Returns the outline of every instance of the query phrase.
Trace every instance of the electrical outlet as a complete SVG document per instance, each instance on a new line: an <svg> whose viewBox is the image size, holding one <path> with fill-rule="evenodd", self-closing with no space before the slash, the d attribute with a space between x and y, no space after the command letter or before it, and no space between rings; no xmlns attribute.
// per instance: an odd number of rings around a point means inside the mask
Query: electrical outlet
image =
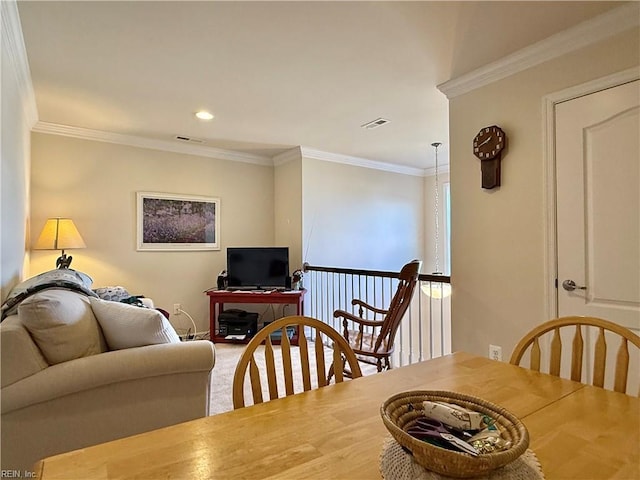
<svg viewBox="0 0 640 480"><path fill-rule="evenodd" d="M176 302L173 306L173 314L178 315L182 314L181 313L181 308L182 310L181 304L177 303Z"/></svg>
<svg viewBox="0 0 640 480"><path fill-rule="evenodd" d="M493 360L500 361L502 361L502 350L501 346L491 345L490 343L489 348L489 358Z"/></svg>

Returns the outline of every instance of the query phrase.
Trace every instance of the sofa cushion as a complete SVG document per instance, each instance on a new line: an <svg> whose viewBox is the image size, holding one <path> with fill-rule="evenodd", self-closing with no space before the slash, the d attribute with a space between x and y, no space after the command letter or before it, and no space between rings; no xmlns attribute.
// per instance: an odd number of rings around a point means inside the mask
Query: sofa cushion
<svg viewBox="0 0 640 480"><path fill-rule="evenodd" d="M29 333L19 319L18 315L11 315L0 324L0 348L1 356L0 367L1 371L0 378L2 388L12 384L22 379L32 375L48 367L49 365L32 339Z"/></svg>
<svg viewBox="0 0 640 480"><path fill-rule="evenodd" d="M175 330L166 318L158 311L117 302L107 301L91 297L90 302L110 350L116 350L156 344L171 343L179 343L180 339Z"/></svg>
<svg viewBox="0 0 640 480"><path fill-rule="evenodd" d="M104 343L100 329L89 302L89 298L82 294L62 289L49 289L38 293L24 300L18 308L18 314L22 323L29 332L47 361L51 365L83 357L100 353L105 350Z"/></svg>

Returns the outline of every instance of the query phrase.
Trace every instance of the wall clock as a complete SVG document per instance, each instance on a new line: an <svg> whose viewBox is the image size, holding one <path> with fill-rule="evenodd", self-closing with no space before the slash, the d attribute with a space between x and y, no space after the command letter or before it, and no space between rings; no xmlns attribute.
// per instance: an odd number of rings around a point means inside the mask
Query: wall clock
<svg viewBox="0 0 640 480"><path fill-rule="evenodd" d="M506 144L506 135L500 127L493 125L494 126L483 127L474 138L473 143L473 154L481 160L482 184L482 188L491 189L500 186L500 163L503 150Z"/></svg>

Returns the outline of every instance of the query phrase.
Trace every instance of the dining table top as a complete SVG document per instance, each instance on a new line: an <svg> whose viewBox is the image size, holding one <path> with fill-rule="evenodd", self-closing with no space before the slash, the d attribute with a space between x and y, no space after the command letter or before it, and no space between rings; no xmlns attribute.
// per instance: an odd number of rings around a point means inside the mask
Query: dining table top
<svg viewBox="0 0 640 480"><path fill-rule="evenodd" d="M520 418L529 431L531 449L537 456L546 479L640 479L640 399L463 352L444 356L253 406L203 418L46 458L36 464L35 471L39 479L273 479L381 479L379 460L385 438L390 437L380 417L381 403L396 393L413 390L446 390L476 396L501 406Z"/></svg>

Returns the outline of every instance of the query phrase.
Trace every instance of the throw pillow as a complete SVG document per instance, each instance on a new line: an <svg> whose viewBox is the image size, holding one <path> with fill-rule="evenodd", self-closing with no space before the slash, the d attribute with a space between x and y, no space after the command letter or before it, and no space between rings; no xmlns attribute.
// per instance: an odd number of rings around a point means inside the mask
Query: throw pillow
<svg viewBox="0 0 640 480"><path fill-rule="evenodd" d="M48 289L40 292L24 300L18 308L18 314L22 323L29 332L47 361L51 365L99 353L102 351L101 344L101 333L88 299L85 295L62 289Z"/></svg>
<svg viewBox="0 0 640 480"><path fill-rule="evenodd" d="M158 311L117 302L107 301L95 298L90 298L91 306L101 327L107 343L111 350L116 350L162 343L177 343L181 340L175 330L166 318Z"/></svg>

